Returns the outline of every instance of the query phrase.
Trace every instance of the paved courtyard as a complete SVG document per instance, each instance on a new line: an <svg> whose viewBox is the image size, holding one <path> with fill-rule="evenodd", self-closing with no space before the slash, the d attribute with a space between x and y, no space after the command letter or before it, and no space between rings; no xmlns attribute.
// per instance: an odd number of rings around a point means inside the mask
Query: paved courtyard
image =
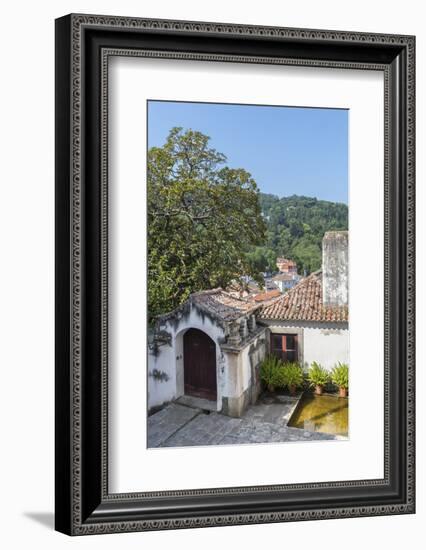
<svg viewBox="0 0 426 550"><path fill-rule="evenodd" d="M173 447L242 444L301 441L346 439L339 436L290 427L287 424L296 406L299 399L285 396L273 398L261 398L256 405L250 406L242 418L232 418L213 411L198 407L196 401L190 405L184 399L170 404L160 411L148 417L148 447Z"/></svg>

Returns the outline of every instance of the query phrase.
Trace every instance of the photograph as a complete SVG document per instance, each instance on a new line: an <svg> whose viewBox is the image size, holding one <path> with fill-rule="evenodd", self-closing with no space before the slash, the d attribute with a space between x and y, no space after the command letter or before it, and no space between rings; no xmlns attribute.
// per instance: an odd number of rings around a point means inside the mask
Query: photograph
<svg viewBox="0 0 426 550"><path fill-rule="evenodd" d="M147 101L147 374L147 448L259 444L349 440L350 325L349 320L349 240L348 109L299 106L233 104L155 100Z"/></svg>
<svg viewBox="0 0 426 550"><path fill-rule="evenodd" d="M172 530L171 544L186 533L225 526L227 531L255 532L254 524L268 524L298 545L310 524L316 540L330 542L331 523L337 540L357 541L350 517L370 527L373 539L382 527L388 546L404 544L416 513L415 473L415 303L416 33L421 21L402 12L384 22L382 9L371 11L367 29L364 12L338 15L312 2L309 22L274 7L274 14L245 11L235 18L214 6L214 20L188 9L173 4L154 15L85 14L59 8L55 21L55 324L55 431L51 429L52 410L46 411L47 427L56 456L47 462L42 453L38 470L55 471L55 531L73 536L121 534L125 546L131 531L157 537ZM24 388L38 403L41 394L30 380L43 372L29 359L27 372L11 368L25 381ZM52 229L31 200L22 200L22 185L10 185L22 204ZM30 345L12 345L14 362L23 348L38 352ZM25 521L36 515L37 508L25 505ZM28 188L39 197L40 188L30 176ZM30 162L13 162L13 183L17 167L36 166ZM13 298L19 328L25 317ZM32 126L53 136L51 124ZM45 151L45 140L33 139L31 145ZM29 438L22 438L24 456L32 444ZM30 253L39 255L39 234L36 244ZM51 32L42 32L52 49ZM26 72L7 72L22 80ZM30 432L40 440L39 425ZM22 427L32 417L22 414ZM24 275L32 257L25 257ZM42 269L44 284L52 284ZM28 232L14 231L28 240Z"/></svg>

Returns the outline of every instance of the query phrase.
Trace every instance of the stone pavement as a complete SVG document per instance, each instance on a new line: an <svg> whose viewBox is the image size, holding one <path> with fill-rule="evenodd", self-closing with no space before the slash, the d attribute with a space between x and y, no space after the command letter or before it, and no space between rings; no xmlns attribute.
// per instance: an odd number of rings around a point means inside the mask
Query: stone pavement
<svg viewBox="0 0 426 550"><path fill-rule="evenodd" d="M148 447L171 447L242 444L302 441L347 439L335 435L288 427L287 424L296 406L299 398L283 397L275 399L261 399L258 404L250 406L242 418L232 418L216 412L212 412L176 403L172 403L148 418Z"/></svg>

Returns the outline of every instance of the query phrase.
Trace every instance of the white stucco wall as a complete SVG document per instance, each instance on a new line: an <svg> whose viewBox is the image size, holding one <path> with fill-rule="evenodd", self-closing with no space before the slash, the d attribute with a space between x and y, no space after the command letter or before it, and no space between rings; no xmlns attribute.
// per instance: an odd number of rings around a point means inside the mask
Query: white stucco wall
<svg viewBox="0 0 426 550"><path fill-rule="evenodd" d="M299 323L295 322L287 324L283 322L275 321L267 324L271 333L284 333L297 335L298 339L298 351L299 359L306 370L314 360L329 370L339 361L349 364L349 332L347 324L319 324Z"/></svg>
<svg viewBox="0 0 426 550"><path fill-rule="evenodd" d="M233 353L225 352L225 368L223 380L223 397L235 398L239 397L254 384L252 368L258 365L266 355L267 345L265 333L261 332L256 338L250 339L246 346L237 354Z"/></svg>
<svg viewBox="0 0 426 550"><path fill-rule="evenodd" d="M221 347L225 341L225 329L211 317L205 315L192 305L178 318L172 318L162 324L160 329L169 335L169 343L161 345L156 355L151 349L148 355L148 409L159 407L179 397L184 395L184 361L183 338L186 331L191 328L199 329L205 333L216 343L217 410L221 412L223 405L223 398L228 398L227 410L235 410L235 400L241 400L245 392L255 383L254 376L254 367L265 357L267 346L265 332L258 329L256 335L248 336L247 342L244 347L236 352L234 348Z"/></svg>
<svg viewBox="0 0 426 550"><path fill-rule="evenodd" d="M171 338L171 345L161 345L156 356L149 350L148 357L148 409L160 406L177 398L184 394L183 355L183 334L190 328L198 329L206 333L216 344L217 390L218 409L220 411L223 388L223 374L226 360L221 352L219 344L225 337L223 328L208 317L202 314L191 305L189 310L182 315L179 321L171 319L161 325L161 329L170 334Z"/></svg>
<svg viewBox="0 0 426 550"><path fill-rule="evenodd" d="M153 407L159 406L175 398L176 394L175 354L174 347L164 345L159 348L158 356L154 356L149 350L148 355L148 378L147 382L148 390L148 411ZM155 372L166 375L163 379L155 377Z"/></svg>
<svg viewBox="0 0 426 550"><path fill-rule="evenodd" d="M264 359L267 349L266 333L262 333L241 352L242 369L243 377L243 391L247 390L250 386L256 382L253 379L253 372L252 368L258 365Z"/></svg>
<svg viewBox="0 0 426 550"><path fill-rule="evenodd" d="M303 358L305 367L309 367L313 360L330 370L338 361L349 364L349 333L348 329L315 328L304 328L304 349Z"/></svg>

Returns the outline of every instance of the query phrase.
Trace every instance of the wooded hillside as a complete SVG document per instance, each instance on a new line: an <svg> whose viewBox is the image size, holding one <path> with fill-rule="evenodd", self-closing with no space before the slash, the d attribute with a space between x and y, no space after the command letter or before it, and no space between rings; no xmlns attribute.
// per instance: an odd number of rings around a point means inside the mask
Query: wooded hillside
<svg viewBox="0 0 426 550"><path fill-rule="evenodd" d="M332 230L348 230L348 208L346 204L326 201L314 198L294 195L280 198L276 195L259 193L259 197L261 209L267 225L267 231L265 245L254 247L249 256L250 261L257 270L266 271L276 271L275 258L282 256L297 261L299 273L317 271L321 266L321 243L325 232Z"/></svg>

